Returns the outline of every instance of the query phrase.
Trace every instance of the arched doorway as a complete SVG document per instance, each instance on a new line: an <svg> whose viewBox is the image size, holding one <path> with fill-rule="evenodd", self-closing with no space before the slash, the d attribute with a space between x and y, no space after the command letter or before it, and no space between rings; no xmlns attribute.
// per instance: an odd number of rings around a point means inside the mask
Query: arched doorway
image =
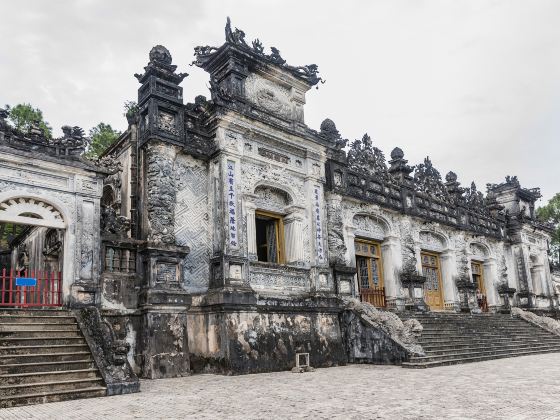
<svg viewBox="0 0 560 420"><path fill-rule="evenodd" d="M0 306L17 308L30 307L51 307L62 306L63 301L62 292L62 282L64 239L66 227L64 219L60 211L55 207L42 199L27 197L15 197L6 199L0 202Z"/></svg>
<svg viewBox="0 0 560 420"><path fill-rule="evenodd" d="M357 273L357 290L360 300L382 308L387 307L387 286L390 286L391 296L394 299L394 279L388 278L385 268L386 262L390 267L392 262L390 258L391 253L387 249L387 233L389 229L387 222L376 215L368 214L356 214L353 218L352 222L354 230L354 254Z"/></svg>
<svg viewBox="0 0 560 420"><path fill-rule="evenodd" d="M449 265L450 254L447 252L448 246L447 238L438 232L430 231L419 231L420 247L420 266L423 274L426 278L424 285L424 298L427 305L433 310L443 310L445 307L445 296L451 296L452 294L449 290L449 282L447 282L447 294L444 290L446 287L444 272L445 265Z"/></svg>

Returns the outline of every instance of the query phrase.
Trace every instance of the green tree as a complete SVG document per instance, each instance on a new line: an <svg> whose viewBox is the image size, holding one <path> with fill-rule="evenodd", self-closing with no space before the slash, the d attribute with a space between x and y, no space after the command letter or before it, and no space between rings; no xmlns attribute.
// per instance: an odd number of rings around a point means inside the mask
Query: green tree
<svg viewBox="0 0 560 420"><path fill-rule="evenodd" d="M549 200L548 204L537 209L537 216L540 220L554 224L555 230L552 236L552 240L550 245L552 261L557 264L560 264L560 193L557 193L553 198Z"/></svg>
<svg viewBox="0 0 560 420"><path fill-rule="evenodd" d="M89 133L91 140L91 142L86 153L86 157L91 158L96 158L100 156L107 148L117 140L121 133L121 132L113 129L111 125L100 122L98 125L90 129Z"/></svg>
<svg viewBox="0 0 560 420"><path fill-rule="evenodd" d="M17 130L24 132L28 132L33 124L37 124L47 138L52 138L52 129L48 123L43 118L43 112L38 108L34 108L30 103L24 103L11 107L6 104L6 108L9 112L9 120Z"/></svg>

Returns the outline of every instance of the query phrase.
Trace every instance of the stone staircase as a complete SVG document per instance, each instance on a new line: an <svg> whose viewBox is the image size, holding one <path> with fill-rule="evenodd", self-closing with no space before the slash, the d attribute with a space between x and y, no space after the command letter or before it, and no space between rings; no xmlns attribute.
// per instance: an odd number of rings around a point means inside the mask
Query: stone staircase
<svg viewBox="0 0 560 420"><path fill-rule="evenodd" d="M88 346L73 315L67 310L25 310L5 309L0 311L0 408L81 398L106 396L106 388L101 375L95 364Z"/></svg>
<svg viewBox="0 0 560 420"><path fill-rule="evenodd" d="M481 314L477 315L435 312L423 314L398 314L403 319L416 318L424 328L419 342L425 351L425 356L412 356L409 362L403 362L402 366L408 368L424 368L448 365L551 352L560 352L560 337L544 330L519 318L513 318L509 315L493 314Z"/></svg>

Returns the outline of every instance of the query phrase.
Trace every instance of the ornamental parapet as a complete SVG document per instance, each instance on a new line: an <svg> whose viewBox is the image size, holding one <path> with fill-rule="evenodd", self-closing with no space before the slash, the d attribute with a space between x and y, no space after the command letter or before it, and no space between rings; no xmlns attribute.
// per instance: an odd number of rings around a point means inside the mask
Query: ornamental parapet
<svg viewBox="0 0 560 420"><path fill-rule="evenodd" d="M27 132L21 131L9 125L6 120L9 115L9 111L0 108L0 145L35 153L39 153L59 157L68 157L78 159L84 152L89 140L85 136L84 130L76 126L72 127L68 126L62 126L63 136L59 138L48 138L38 123L33 123Z"/></svg>
<svg viewBox="0 0 560 420"><path fill-rule="evenodd" d="M503 238L506 230L506 215L503 211L504 207L496 200L495 194L491 189L485 197L473 182L469 188L461 187L454 172L447 173L444 181L428 157L419 165L409 166L401 149L395 148L391 154L391 159L387 165L383 152L372 145L371 139L367 134L361 139L353 142L347 153L340 149L346 143L341 138L333 123L329 120L329 131L320 133L329 139L332 145L326 172L328 187L331 191L413 216L447 225L478 234L499 238Z"/></svg>

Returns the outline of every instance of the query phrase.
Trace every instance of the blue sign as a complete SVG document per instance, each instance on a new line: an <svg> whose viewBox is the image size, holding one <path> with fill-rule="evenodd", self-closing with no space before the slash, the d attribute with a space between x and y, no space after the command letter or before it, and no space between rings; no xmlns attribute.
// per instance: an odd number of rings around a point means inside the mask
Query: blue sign
<svg viewBox="0 0 560 420"><path fill-rule="evenodd" d="M35 287L37 284L37 280L38 279L34 278L16 277L15 282L16 282L16 286L20 286Z"/></svg>

